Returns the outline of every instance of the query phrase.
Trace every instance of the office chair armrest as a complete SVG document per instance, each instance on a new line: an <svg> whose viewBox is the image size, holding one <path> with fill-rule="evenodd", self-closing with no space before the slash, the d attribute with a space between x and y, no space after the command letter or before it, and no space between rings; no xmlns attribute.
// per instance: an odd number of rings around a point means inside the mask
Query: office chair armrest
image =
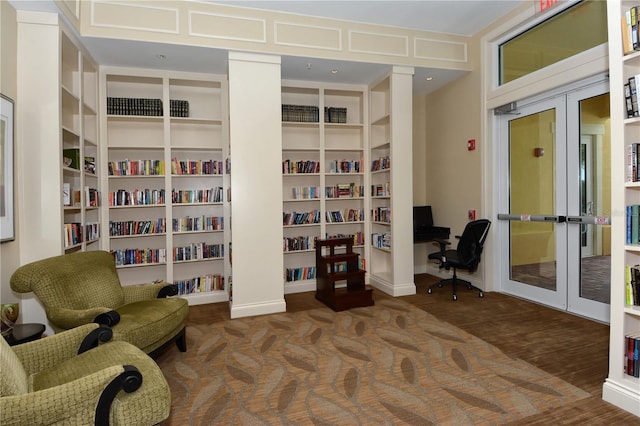
<svg viewBox="0 0 640 426"><path fill-rule="evenodd" d="M443 254L444 253L447 245L451 245L451 242L447 240L436 238L435 239L434 237L433 242L438 244L440 246L440 250Z"/></svg>

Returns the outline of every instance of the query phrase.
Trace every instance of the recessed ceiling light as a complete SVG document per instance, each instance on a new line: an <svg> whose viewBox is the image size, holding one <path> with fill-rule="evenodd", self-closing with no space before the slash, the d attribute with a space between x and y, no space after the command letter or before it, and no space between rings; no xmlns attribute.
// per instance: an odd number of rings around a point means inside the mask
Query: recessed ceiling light
<svg viewBox="0 0 640 426"><path fill-rule="evenodd" d="M433 80L433 77L426 77L425 79L426 81L430 81Z"/></svg>
<svg viewBox="0 0 640 426"><path fill-rule="evenodd" d="M156 58L160 60L164 60L166 59L166 55L162 54L158 54L157 53Z"/></svg>
<svg viewBox="0 0 640 426"><path fill-rule="evenodd" d="M336 69L332 69L331 72L333 74L337 74L338 72L338 70Z"/></svg>

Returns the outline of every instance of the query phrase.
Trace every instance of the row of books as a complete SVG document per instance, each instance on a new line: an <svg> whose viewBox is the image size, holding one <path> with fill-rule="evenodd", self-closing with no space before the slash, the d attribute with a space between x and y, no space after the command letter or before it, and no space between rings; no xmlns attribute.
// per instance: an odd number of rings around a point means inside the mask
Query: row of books
<svg viewBox="0 0 640 426"><path fill-rule="evenodd" d="M65 182L63 185L63 206L82 206L82 195L81 191L72 189L71 183ZM97 189L86 186L84 188L84 199L85 207L97 207L101 205L100 200L100 193Z"/></svg>
<svg viewBox="0 0 640 426"><path fill-rule="evenodd" d="M309 250L313 249L316 241L318 237L312 236L299 236L295 237L283 237L283 251L286 252Z"/></svg>
<svg viewBox="0 0 640 426"><path fill-rule="evenodd" d="M387 207L378 207L371 210L371 219L375 222L379 222L390 223L391 221L391 209Z"/></svg>
<svg viewBox="0 0 640 426"><path fill-rule="evenodd" d="M329 173L361 173L361 161L343 160L329 160L328 163L329 169Z"/></svg>
<svg viewBox="0 0 640 426"><path fill-rule="evenodd" d="M640 112L638 100L639 99L640 79L640 74L636 74L636 75L629 77L627 82L624 85L625 105L627 114L627 118L640 117Z"/></svg>
<svg viewBox="0 0 640 426"><path fill-rule="evenodd" d="M640 164L640 142L632 143L627 146L626 163L626 182L635 182L640 181L640 167L638 167Z"/></svg>
<svg viewBox="0 0 640 426"><path fill-rule="evenodd" d="M291 212L293 213L285 212L283 214L283 225L286 226L308 224L313 224L320 223L320 211L316 209L309 212Z"/></svg>
<svg viewBox="0 0 640 426"><path fill-rule="evenodd" d="M178 280L174 281L174 283L177 287L179 295L183 295L216 291L220 291L225 289L223 276L219 274L207 274L207 275L191 278L192 279Z"/></svg>
<svg viewBox="0 0 640 426"><path fill-rule="evenodd" d="M374 197L390 197L391 193L390 188L390 184L391 183L387 182L382 184L377 184L371 185L371 196Z"/></svg>
<svg viewBox="0 0 640 426"><path fill-rule="evenodd" d="M283 238L283 251L287 252L308 250L312 250L315 246L315 242L318 237L316 236L306 236L291 237L287 237ZM364 232L357 232L353 234L336 234L330 235L326 233L324 238L344 238L348 237L353 238L354 246L360 246L364 245Z"/></svg>
<svg viewBox="0 0 640 426"><path fill-rule="evenodd" d="M625 265L625 304L628 306L640 306L640 265L630 266L632 265Z"/></svg>
<svg viewBox="0 0 640 426"><path fill-rule="evenodd" d="M116 266L120 267L130 265L157 264L161 264L166 263L166 249L162 248L157 249L151 248L137 248L135 249L124 249L112 250L111 253L115 259Z"/></svg>
<svg viewBox="0 0 640 426"><path fill-rule="evenodd" d="M110 161L108 164L108 176L163 176L165 173L165 162L161 160L143 159L145 160L130 160L115 161Z"/></svg>
<svg viewBox="0 0 640 426"><path fill-rule="evenodd" d="M71 223L66 223L63 225L64 247L67 248L80 244L85 241L90 241L97 240L100 236L100 227L99 223L92 222L88 222L84 224L76 222Z"/></svg>
<svg viewBox="0 0 640 426"><path fill-rule="evenodd" d="M180 160L173 158L171 165L171 173L174 175L219 175L223 174L223 162L216 160Z"/></svg>
<svg viewBox="0 0 640 426"><path fill-rule="evenodd" d="M160 234L166 232L166 218L159 218L155 220L139 221L132 220L128 221L109 221L109 236L115 236L146 235L151 234Z"/></svg>
<svg viewBox="0 0 640 426"><path fill-rule="evenodd" d="M347 107L324 107L324 119L326 123L347 123Z"/></svg>
<svg viewBox="0 0 640 426"><path fill-rule="evenodd" d="M325 197L329 199L342 198L360 198L364 196L364 186L353 183L341 183L333 186L329 186L325 187Z"/></svg>
<svg viewBox="0 0 640 426"><path fill-rule="evenodd" d="M175 204L209 203L218 203L223 201L223 187L213 187L215 188L203 189L177 190L172 189L172 203Z"/></svg>
<svg viewBox="0 0 640 426"><path fill-rule="evenodd" d="M372 161L371 171L376 171L385 170L390 168L390 157L386 156L387 157L380 157L379 159L375 160Z"/></svg>
<svg viewBox="0 0 640 426"><path fill-rule="evenodd" d="M147 116L163 116L163 105L161 99L151 98L136 98L114 97L107 97L107 115L124 115ZM170 117L189 117L189 102L186 100L170 100Z"/></svg>
<svg viewBox="0 0 640 426"><path fill-rule="evenodd" d="M316 266L307 266L309 267L289 268L285 269L285 279L287 282L291 282L295 281L315 279L316 275Z"/></svg>
<svg viewBox="0 0 640 426"><path fill-rule="evenodd" d="M107 115L124 115L147 116L162 116L163 112L162 99L141 98L109 97L107 97Z"/></svg>
<svg viewBox="0 0 640 426"><path fill-rule="evenodd" d="M282 162L282 174L300 174L319 173L320 169L320 162L312 160L293 160L287 159Z"/></svg>
<svg viewBox="0 0 640 426"><path fill-rule="evenodd" d="M133 190L117 189L119 190L109 192L109 206L113 207L118 206L152 205L161 205L165 204L165 189L143 189L141 190L137 189Z"/></svg>
<svg viewBox="0 0 640 426"><path fill-rule="evenodd" d="M623 51L625 55L636 51L640 50L640 44L638 26L640 19L640 6L633 6L625 12L621 22L622 31Z"/></svg>
<svg viewBox="0 0 640 426"><path fill-rule="evenodd" d="M357 232L353 234L344 234L340 233L331 235L327 233L325 235L325 239L337 238L341 238L352 237L354 242L354 246L360 246L364 245L364 233L362 232Z"/></svg>
<svg viewBox="0 0 640 426"><path fill-rule="evenodd" d="M307 187L292 187L292 196L294 200L298 200L319 199L320 197L320 187L314 186L309 186Z"/></svg>
<svg viewBox="0 0 640 426"><path fill-rule="evenodd" d="M325 212L326 222L329 223L355 222L364 220L364 209L345 209L344 212L338 210Z"/></svg>
<svg viewBox="0 0 640 426"><path fill-rule="evenodd" d="M173 232L188 232L209 231L224 230L224 217L209 216L201 215L203 216L193 217L188 216L172 219L172 226Z"/></svg>
<svg viewBox="0 0 640 426"><path fill-rule="evenodd" d="M626 205L626 244L632 245L635 244L640 244L640 205L636 204L631 205Z"/></svg>
<svg viewBox="0 0 640 426"><path fill-rule="evenodd" d="M282 104L282 122L319 122L319 108L316 106L306 105L302 105Z"/></svg>
<svg viewBox="0 0 640 426"><path fill-rule="evenodd" d="M345 260L345 262L337 262L332 264L327 264L327 273L349 272L348 264ZM357 262L357 266L358 270L366 271L366 263L365 259L358 258ZM332 269L333 264L333 271Z"/></svg>
<svg viewBox="0 0 640 426"><path fill-rule="evenodd" d="M640 377L640 362L639 357L640 353L640 332L632 334L625 335L625 355L624 370L625 374L632 376L637 378Z"/></svg>
<svg viewBox="0 0 640 426"><path fill-rule="evenodd" d="M373 247L389 249L391 248L391 233L372 233L371 238L371 244Z"/></svg>
<svg viewBox="0 0 640 426"><path fill-rule="evenodd" d="M182 261L203 260L205 259L224 258L224 244L208 244L204 242L197 243L191 243L189 246L173 247L173 261L178 262Z"/></svg>

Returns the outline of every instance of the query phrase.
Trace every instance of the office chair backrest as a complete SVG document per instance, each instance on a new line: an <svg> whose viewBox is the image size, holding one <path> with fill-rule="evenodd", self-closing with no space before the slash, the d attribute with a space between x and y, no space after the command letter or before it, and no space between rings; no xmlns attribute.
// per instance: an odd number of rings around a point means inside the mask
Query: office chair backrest
<svg viewBox="0 0 640 426"><path fill-rule="evenodd" d="M480 260L483 246L487 236L491 222L486 218L468 222L459 241L457 247L458 260L468 268L469 272L475 271Z"/></svg>

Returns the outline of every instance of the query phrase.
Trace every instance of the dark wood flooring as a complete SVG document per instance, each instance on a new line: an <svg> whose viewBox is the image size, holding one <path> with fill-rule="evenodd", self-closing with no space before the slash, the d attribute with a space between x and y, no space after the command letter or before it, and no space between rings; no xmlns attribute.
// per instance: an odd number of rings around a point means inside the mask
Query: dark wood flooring
<svg viewBox="0 0 640 426"><path fill-rule="evenodd" d="M425 274L415 276L417 294L400 298L492 344L510 356L519 358L568 382L588 392L593 396L555 410L530 417L513 424L524 425L640 425L639 418L602 400L602 386L608 374L608 354L609 326L603 324L506 295L493 292L484 294L484 298L479 298L477 293L462 288L458 289L458 301L452 300L450 287L436 288L431 295L426 294L427 286L438 281L437 277ZM230 318L228 303L191 306L189 321L209 323ZM285 296L288 312L325 307L314 298L314 291ZM374 300L389 296L374 289Z"/></svg>

